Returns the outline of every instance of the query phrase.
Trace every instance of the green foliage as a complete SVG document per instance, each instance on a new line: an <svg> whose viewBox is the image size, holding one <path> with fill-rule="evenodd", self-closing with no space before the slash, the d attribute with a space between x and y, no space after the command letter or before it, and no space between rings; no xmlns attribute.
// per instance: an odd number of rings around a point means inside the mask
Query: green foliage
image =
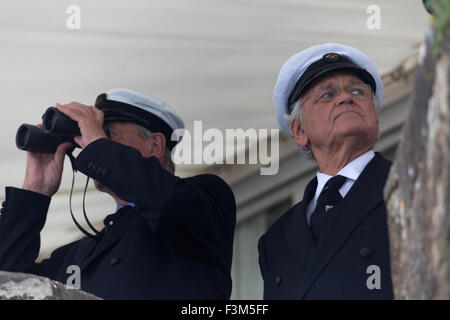
<svg viewBox="0 0 450 320"><path fill-rule="evenodd" d="M434 46L434 50L435 54L439 55L444 45L446 48L450 45L449 41L450 37L450 1L446 0L429 0L425 1L425 5L433 12Z"/></svg>

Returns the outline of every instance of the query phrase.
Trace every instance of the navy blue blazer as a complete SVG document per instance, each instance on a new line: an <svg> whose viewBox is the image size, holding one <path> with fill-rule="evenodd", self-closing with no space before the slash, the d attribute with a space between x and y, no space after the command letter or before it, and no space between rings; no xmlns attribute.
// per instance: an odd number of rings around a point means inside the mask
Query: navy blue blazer
<svg viewBox="0 0 450 320"><path fill-rule="evenodd" d="M386 207L383 198L383 190L391 164L378 153L368 164L347 194L333 210L332 216L318 244L314 240L306 219L306 206L315 194L317 179L313 179L306 188L303 200L282 215L259 240L259 264L264 283L264 299L393 299L393 294L391 276ZM378 271L372 269L379 267Z"/></svg>
<svg viewBox="0 0 450 320"><path fill-rule="evenodd" d="M135 208L127 206L107 217L99 239L85 238L56 249L50 258L35 264L40 248L40 232L44 225L51 197L12 187L6 187L6 199L3 205L0 229L0 270L33 273L65 283L72 272L68 273L68 265L78 265L81 270L81 289L105 299L229 299L231 294L231 268L234 232L236 220L236 206L232 191L224 181L215 175L205 174L184 179L174 176L164 169L155 157L143 158L136 149L105 139L100 139L88 145L77 157L75 163L78 170L108 187L120 198L136 204Z"/></svg>

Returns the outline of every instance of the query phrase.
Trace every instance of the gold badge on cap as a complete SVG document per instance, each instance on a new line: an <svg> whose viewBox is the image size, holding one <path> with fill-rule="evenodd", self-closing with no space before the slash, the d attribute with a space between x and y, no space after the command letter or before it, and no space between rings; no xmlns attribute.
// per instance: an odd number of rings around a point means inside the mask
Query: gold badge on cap
<svg viewBox="0 0 450 320"><path fill-rule="evenodd" d="M328 53L323 56L324 61L325 60L331 62L335 62L339 60L340 58L339 54L335 53Z"/></svg>

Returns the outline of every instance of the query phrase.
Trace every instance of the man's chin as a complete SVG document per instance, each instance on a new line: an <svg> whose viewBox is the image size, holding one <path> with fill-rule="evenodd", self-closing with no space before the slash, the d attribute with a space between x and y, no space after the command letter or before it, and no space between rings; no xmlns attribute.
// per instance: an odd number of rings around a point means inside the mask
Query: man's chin
<svg viewBox="0 0 450 320"><path fill-rule="evenodd" d="M99 181L94 180L94 183L95 187L98 191L102 191L104 192L106 188L105 186L98 182Z"/></svg>

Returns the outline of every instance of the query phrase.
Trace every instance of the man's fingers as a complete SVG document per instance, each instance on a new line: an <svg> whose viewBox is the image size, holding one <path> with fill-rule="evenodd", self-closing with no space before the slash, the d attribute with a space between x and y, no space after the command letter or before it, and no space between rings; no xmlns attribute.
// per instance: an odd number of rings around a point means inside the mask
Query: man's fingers
<svg viewBox="0 0 450 320"><path fill-rule="evenodd" d="M94 114L93 113L88 106L82 104L77 102L71 102L71 103L64 105L62 105L58 103L55 104L55 107L60 111L74 120L77 121L84 116L91 116Z"/></svg>
<svg viewBox="0 0 450 320"><path fill-rule="evenodd" d="M73 146L73 143L71 142L66 142L59 145L55 153L55 160L59 163L63 162L64 157L66 152Z"/></svg>
<svg viewBox="0 0 450 320"><path fill-rule="evenodd" d="M102 111L96 107L94 106L90 106L89 108L97 119L102 122L104 121L104 115L103 111Z"/></svg>
<svg viewBox="0 0 450 320"><path fill-rule="evenodd" d="M67 150L71 148L73 145L73 143L71 142L66 142L61 144L60 144L57 149L57 152L59 152L59 151L63 153L67 152Z"/></svg>
<svg viewBox="0 0 450 320"><path fill-rule="evenodd" d="M57 104L55 106L58 110L72 119L72 120L77 121L80 119L80 113L70 108L69 109L67 105L63 105Z"/></svg>

